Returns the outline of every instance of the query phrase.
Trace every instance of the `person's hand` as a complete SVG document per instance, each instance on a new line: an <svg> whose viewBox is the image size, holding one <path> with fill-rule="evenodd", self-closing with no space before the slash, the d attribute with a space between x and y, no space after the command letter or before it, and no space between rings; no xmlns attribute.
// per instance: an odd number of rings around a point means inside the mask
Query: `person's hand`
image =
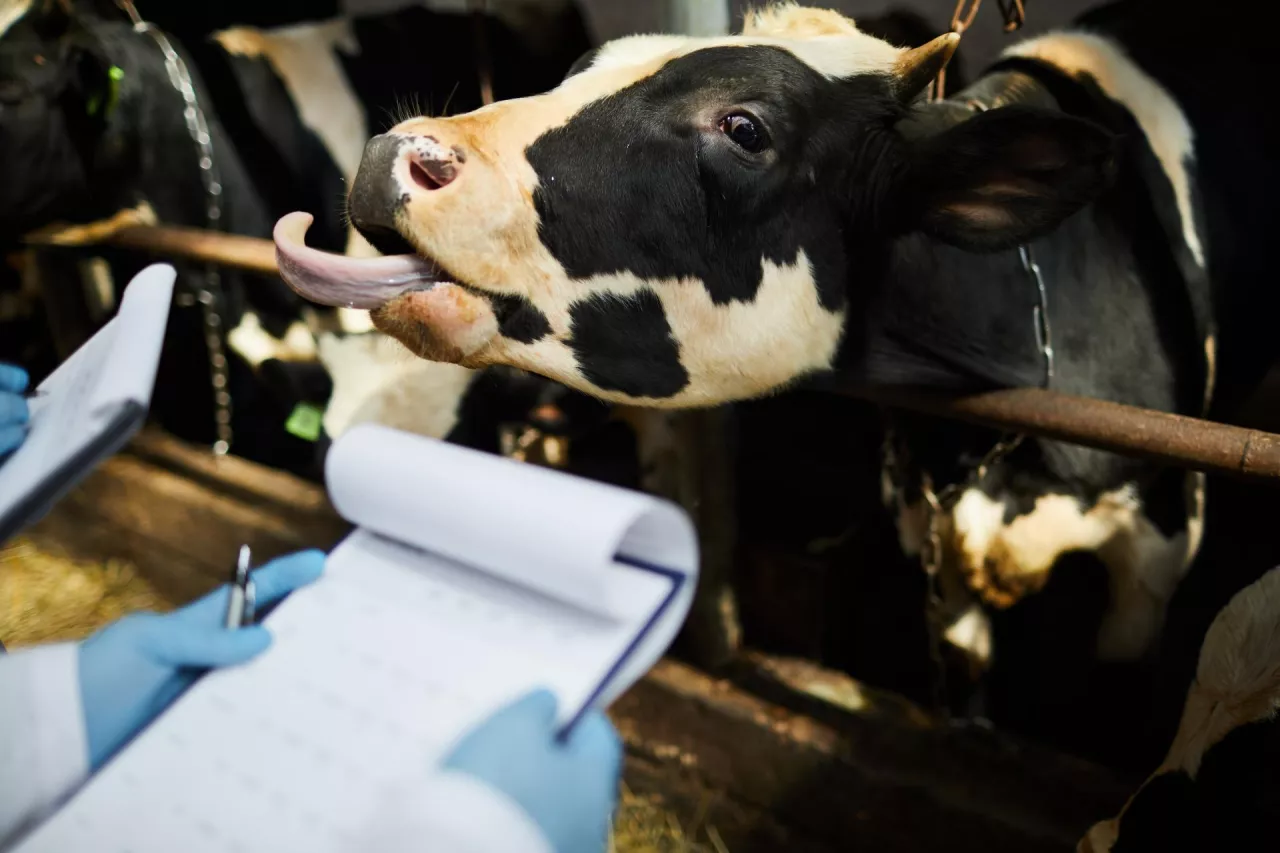
<svg viewBox="0 0 1280 853"><path fill-rule="evenodd" d="M244 663L267 649L272 638L262 625L227 631L224 626L229 590L226 585L183 609L168 614L140 613L125 617L85 640L79 648L79 676L92 770L97 770L127 741L154 719L207 669ZM277 560L252 573L257 605L262 608L283 598L286 594L319 578L324 567L324 553L306 550Z"/></svg>
<svg viewBox="0 0 1280 853"><path fill-rule="evenodd" d="M621 745L617 733L603 713L593 712L578 723L565 744L555 741L557 701L548 691L538 691L503 709L465 737L444 764L447 769L469 773L510 797L539 825L557 853L598 853L606 849L609 821L616 804L620 773Z"/></svg>
<svg viewBox="0 0 1280 853"><path fill-rule="evenodd" d="M26 372L19 368L8 364L0 363L0 460L4 459L22 443L27 433L28 408L23 394L28 386L29 378Z"/></svg>

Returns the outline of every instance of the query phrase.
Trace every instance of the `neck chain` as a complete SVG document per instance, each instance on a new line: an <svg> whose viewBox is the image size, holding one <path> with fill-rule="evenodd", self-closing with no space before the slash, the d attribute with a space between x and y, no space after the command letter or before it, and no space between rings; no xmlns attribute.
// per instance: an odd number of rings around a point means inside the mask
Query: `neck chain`
<svg viewBox="0 0 1280 853"><path fill-rule="evenodd" d="M212 141L205 115L198 101L194 84L185 63L161 30L141 18L132 0L116 0L117 4L130 18L136 33L150 37L162 52L170 84L182 97L184 104L183 116L189 134L197 149L199 170L205 193L205 227L211 230L220 230L223 216L222 197L223 190L215 162ZM189 306L198 301L202 311L204 336L209 358L210 377L215 407L216 439L211 449L216 456L227 455L232 445L231 400L228 382L228 365L224 346L223 291L220 272L215 264L207 264L194 293L181 293L178 298L179 306Z"/></svg>

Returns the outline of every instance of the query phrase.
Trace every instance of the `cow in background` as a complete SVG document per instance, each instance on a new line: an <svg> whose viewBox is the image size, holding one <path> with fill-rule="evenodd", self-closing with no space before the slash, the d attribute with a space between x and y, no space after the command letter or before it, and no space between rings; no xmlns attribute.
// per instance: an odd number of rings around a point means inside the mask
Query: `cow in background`
<svg viewBox="0 0 1280 853"><path fill-rule="evenodd" d="M1220 194L1248 182L1200 182L1192 139L1207 152L1233 125L1226 110L1191 134L1189 114L1166 86L1124 52L1125 27L1097 19L1093 32L1064 32L1024 43L966 92L937 105L918 101L955 46L951 37L908 52L869 36L835 13L784 4L753 14L740 38L631 37L612 42L583 58L565 83L545 94L452 118L415 118L370 141L348 206L357 229L424 283L406 291L368 296L374 324L426 359L479 367L501 363L536 372L608 401L660 408L704 406L760 396L826 372L865 382L965 390L1044 385L1049 366L1036 318L1046 314L1053 334L1052 388L1166 411L1201 414L1217 382L1244 380L1218 369L1217 295L1246 283L1227 274L1228 252L1207 236L1224 231L1257 232L1256 214ZM1110 608L1095 637L1100 654L1125 660L1143 656L1160 632L1165 605L1197 550L1203 494L1198 480L1148 463L1033 439L989 465L981 483L967 479L1001 436L903 419L896 422L907 477L928 475L935 490L959 482L959 503L942 509L943 570L962 605L954 613L962 638L982 657L985 613L970 596L1000 607L1041 587L1059 555L1093 552L1109 567ZM296 262L295 288L320 302L335 298L334 281L360 281L360 262L308 251L292 220L277 231L277 245ZM919 542L919 503L900 479L903 543ZM1199 55L1158 42L1149 48L1186 72ZM1219 159L1205 169L1267 175L1262 163ZM1231 259L1240 270L1257 247L1242 246ZM1116 6L1116 17L1141 14L1141 3ZM1242 90L1262 73L1230 78Z"/></svg>
<svg viewBox="0 0 1280 853"><path fill-rule="evenodd" d="M1118 816L1094 826L1078 844L1079 853L1140 853L1175 850L1265 851L1275 849L1280 821L1280 569L1274 569L1235 596L1217 615L1204 637L1196 672L1187 693L1178 731L1162 763L1130 799Z"/></svg>
<svg viewBox="0 0 1280 853"><path fill-rule="evenodd" d="M266 237L276 216L299 207L315 212L317 241L330 248L370 252L343 220L342 201L368 135L391 123L412 97L424 106L474 108L481 102L476 74L475 19L419 8L366 19L309 22L269 31L238 27L173 47L184 58L210 134L223 205L215 226L234 233ZM135 31L113 3L84 0L6 0L0 20L0 104L7 130L0 144L0 239L10 239L51 222L102 222L124 208L140 207L146 217L166 223L204 227L207 199L197 163L201 155L185 127L183 99L172 86L158 45ZM318 473L315 447L284 430L291 411L277 394L285 364L315 364L322 356L318 336L371 332L366 316L307 308L274 278L225 271L223 312L236 453L311 476ZM515 0L480 21L493 54L495 92L502 97L523 94L554 81L589 43L581 17L571 2L529 5ZM156 419L184 439L212 442L214 417L201 310L190 302L204 271L179 264L188 307L175 307L155 398ZM414 401L401 390L393 391L400 421L417 418L428 435L461 407L461 368L365 358L370 374L360 380L343 370L336 410L377 410L379 403L364 398L406 373L416 374L412 385L434 392ZM157 11L190 36L207 18L175 7ZM142 261L118 252L105 252L118 280L125 280ZM522 38L511 25L535 23L533 37ZM265 380L260 367L270 359L278 362ZM113 308L110 284L100 320ZM420 50L424 40L437 45L430 53ZM313 395L317 381L300 379Z"/></svg>

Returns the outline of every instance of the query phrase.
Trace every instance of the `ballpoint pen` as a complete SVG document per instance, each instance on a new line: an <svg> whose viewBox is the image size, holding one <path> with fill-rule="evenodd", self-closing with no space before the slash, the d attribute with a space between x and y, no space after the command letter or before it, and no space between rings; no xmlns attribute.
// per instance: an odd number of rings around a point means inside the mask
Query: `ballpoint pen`
<svg viewBox="0 0 1280 853"><path fill-rule="evenodd" d="M250 549L248 545L241 545L230 589L225 625L228 630L234 630L252 622L255 608L255 594L254 585L250 576Z"/></svg>

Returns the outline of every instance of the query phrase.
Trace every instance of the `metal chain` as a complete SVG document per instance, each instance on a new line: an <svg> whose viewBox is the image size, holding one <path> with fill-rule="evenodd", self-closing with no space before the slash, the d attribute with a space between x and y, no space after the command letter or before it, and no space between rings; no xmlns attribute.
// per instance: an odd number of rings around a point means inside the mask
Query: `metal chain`
<svg viewBox="0 0 1280 853"><path fill-rule="evenodd" d="M216 166L211 136L204 112L199 104L192 79L186 65L162 31L142 18L131 0L116 0L116 4L127 14L136 33L150 37L162 52L171 86L180 94L184 102L183 116L189 134L197 149L199 170L206 197L205 219L208 230L220 230L222 219L222 186ZM210 264L205 267L200 285L194 297L201 307L205 340L209 355L210 378L215 406L216 440L211 448L216 456L226 455L230 450L233 438L231 423L232 405L228 380L228 364L224 346L223 291L220 272L216 265ZM191 305L191 293L179 296L179 305Z"/></svg>
<svg viewBox="0 0 1280 853"><path fill-rule="evenodd" d="M961 36L972 26L981 7L983 0L958 0L950 24L950 31ZM1004 22L1004 32L1010 33L1021 29L1025 23L1025 15L1024 0L997 0ZM945 67L939 71L933 87L932 100L939 101L945 97L946 71Z"/></svg>
<svg viewBox="0 0 1280 853"><path fill-rule="evenodd" d="M992 467L1015 451L1025 440L1025 434L1004 436L966 477L936 493L928 473L922 473L921 492L927 507L925 537L921 547L920 562L926 578L925 613L930 655L936 674L933 686L935 707L948 714L946 672L941 650L944 631L945 603L940 589L939 578L944 560L941 524L944 515L959 498L964 489L977 487L983 482ZM1039 300L1033 311L1037 345L1044 361L1045 371L1044 387L1048 388L1055 377L1055 361L1048 314L1047 290L1042 272L1029 245L1021 245L1018 252L1024 269L1034 282ZM894 438L891 430L886 439L884 452L885 464L899 482L905 479L894 444Z"/></svg>
<svg viewBox="0 0 1280 853"><path fill-rule="evenodd" d="M1055 354L1052 343L1048 313L1047 291L1041 269L1035 260L1029 243L1019 246L1019 253L1024 269L1032 278L1037 289L1038 303L1033 312L1037 344L1041 352L1045 367L1045 376L1044 387L1048 388L1055 377Z"/></svg>

